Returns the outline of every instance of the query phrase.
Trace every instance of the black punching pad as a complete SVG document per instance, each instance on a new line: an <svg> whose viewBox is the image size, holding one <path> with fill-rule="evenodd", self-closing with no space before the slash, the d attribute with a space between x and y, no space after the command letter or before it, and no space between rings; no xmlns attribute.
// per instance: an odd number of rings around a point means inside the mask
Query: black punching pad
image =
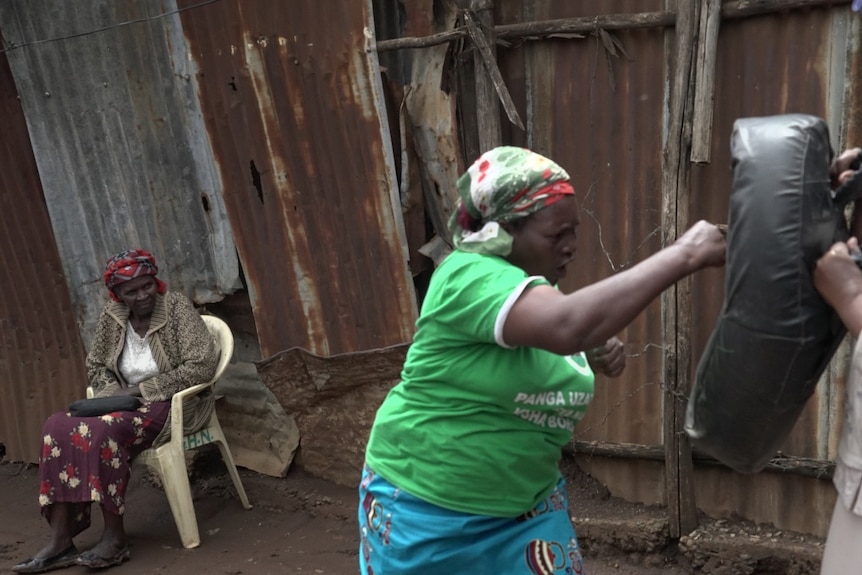
<svg viewBox="0 0 862 575"><path fill-rule="evenodd" d="M822 119L802 114L737 119L732 136L733 182L729 206L724 305L698 366L686 411L685 428L694 446L739 472L758 472L769 462L790 432L845 332L838 316L814 288L812 273L817 260L835 241L848 239L848 231L843 209L849 198L835 199L830 188L831 149L827 125Z"/></svg>

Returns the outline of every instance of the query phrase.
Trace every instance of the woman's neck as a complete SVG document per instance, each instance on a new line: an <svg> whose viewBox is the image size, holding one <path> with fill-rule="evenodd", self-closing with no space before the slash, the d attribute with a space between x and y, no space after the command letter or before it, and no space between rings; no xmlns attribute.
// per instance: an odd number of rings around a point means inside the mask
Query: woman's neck
<svg viewBox="0 0 862 575"><path fill-rule="evenodd" d="M145 316L141 316L131 312L129 316L129 320L132 327L139 336L144 337L148 330L152 314L148 314Z"/></svg>

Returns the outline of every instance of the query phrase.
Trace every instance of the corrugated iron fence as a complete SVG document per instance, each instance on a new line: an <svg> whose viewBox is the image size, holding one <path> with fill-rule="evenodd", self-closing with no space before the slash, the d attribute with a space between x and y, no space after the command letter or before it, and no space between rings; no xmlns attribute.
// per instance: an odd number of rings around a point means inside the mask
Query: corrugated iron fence
<svg viewBox="0 0 862 575"><path fill-rule="evenodd" d="M0 28L4 41L0 79L8 104L3 120L5 145L17 153L3 156L3 174L24 172L20 180L3 178L2 200L16 205L3 213L2 258L4 303L13 309L3 315L0 426L9 457L30 460L37 454L40 422L84 390L80 337L87 341L105 297L100 275L108 255L137 244L157 254L170 289L184 291L198 303L214 302L246 285L263 356L298 345L320 355L399 344L411 340L416 309L376 54L370 2L350 2L321 19L318 2L219 1L91 0L84 2L3 0L0 4ZM56 340L74 336L65 355L41 352L43 333ZM24 197L38 209L23 210Z"/></svg>
<svg viewBox="0 0 862 575"><path fill-rule="evenodd" d="M731 179L729 141L733 121L740 117L796 112L817 114L829 120L835 149L861 140L858 46L860 18L849 11L848 3L761 2L752 10L752 3L730 2L678 3L672 28L667 23L664 2L603 2L600 10L585 3L528 3L497 14L500 35L523 22L572 19L566 33L580 32L584 38L547 39L540 48L530 43L497 51L517 102L520 88L525 118L551 98L553 107L519 139L549 142L549 151L569 168L585 200L578 277L566 286L575 289L639 259L698 219L725 222ZM723 272L709 270L672 290L624 334L631 354L637 356L625 381L606 381L576 435L580 461L616 493L631 499L666 504L682 533L697 507L718 515L736 513L787 528L824 534L834 495L830 481L784 471L745 476L712 465L693 464L680 427L684 403L697 362L723 301ZM838 357L781 452L789 457L820 462L833 458L840 421L845 354ZM663 446L661 459L618 457L642 452L611 448L625 446ZM703 55L710 40L714 42L712 63ZM532 50L543 50L551 60L529 55ZM799 505L783 505L792 492Z"/></svg>
<svg viewBox="0 0 862 575"><path fill-rule="evenodd" d="M33 392L40 410L27 416L38 421L80 389L80 376L60 379L56 375L80 373L80 355L63 367L58 355L37 353L39 333L75 335L73 316L84 337L100 305L99 267L110 251L138 242L163 256L171 284L204 303L247 288L263 356L297 345L321 355L379 347L410 340L416 307L412 275L421 272L416 237L431 257L446 235L443 225L453 205L452 184L466 161L493 140L529 146L558 160L570 172L583 203L577 270L563 287L572 290L632 265L671 240L697 218L725 221L730 182L729 135L735 118L790 112L816 113L830 121L835 149L860 140L859 45L860 18L850 14L848 0L677 3L660 0L498 0L494 2L393 0L341 3L322 18L320 2L273 3L262 0L32 2L0 0L0 91L4 98L4 141L20 153L2 157L5 167L27 171L20 182L3 179L2 199L30 197L43 212L3 211L0 246L3 262L0 381L3 438L19 458L33 450L32 429L13 417ZM828 480L798 473L737 474L718 466L694 463L678 432L680 405L722 302L723 273L713 269L667 293L622 334L631 358L625 379L599 382L595 402L575 435L579 462L621 497L668 506L680 531L695 505L717 515L735 513L784 528L823 534L834 495ZM835 452L846 349L820 386L782 452L802 460L828 464ZM22 260L13 249L42 237L38 258ZM42 278L47 270L64 273L68 292ZM474 24L497 55L482 57ZM497 67L503 82L489 83L485 70Z"/></svg>
<svg viewBox="0 0 862 575"><path fill-rule="evenodd" d="M430 19L427 1L402 2L407 13L405 30L377 43L390 70L420 70L405 81L418 89L430 83L420 53L432 61L440 44L447 44L450 67L438 73L439 84L459 94L459 140L468 158L497 141L525 145L550 155L568 169L583 200L577 271L562 287L572 290L632 265L674 238L697 219L725 222L731 181L729 146L732 123L740 117L802 112L822 116L831 124L834 149L860 142L859 42L860 18L849 11L849 1L784 0L679 2L620 0L585 3L532 0L459 2L451 21L438 9ZM723 300L723 271L710 269L670 290L623 333L631 360L624 380L600 382L594 403L574 435L578 461L617 494L632 500L667 505L674 534L688 532L699 508L716 515L736 514L790 529L824 534L835 495L828 480L839 428L847 349L840 351L771 470L751 477L735 473L693 454L681 429L685 403L699 356L710 334ZM449 135L427 116L414 116L415 131ZM487 58L472 27L478 23L496 57ZM420 33L414 19L450 26ZM499 120L496 125L474 112L478 109ZM500 70L501 83L481 70ZM790 494L800 505L784 505Z"/></svg>

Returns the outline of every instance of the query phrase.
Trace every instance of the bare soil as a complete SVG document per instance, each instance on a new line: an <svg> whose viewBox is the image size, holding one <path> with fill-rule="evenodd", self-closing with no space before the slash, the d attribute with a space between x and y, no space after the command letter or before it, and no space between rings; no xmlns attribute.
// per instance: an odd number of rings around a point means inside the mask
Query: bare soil
<svg viewBox="0 0 862 575"><path fill-rule="evenodd" d="M290 573L357 575L356 489L323 481L295 469L284 478L274 478L241 469L242 480L254 508L243 510L219 457L206 455L195 462L193 476L195 506L202 542L197 549L183 550L164 494L144 468L136 466L127 500L126 528L133 548L131 561L111 569L111 573L175 575L197 573L232 575ZM572 515L583 546L587 572L591 575L685 575L692 573L731 575L771 574L798 575L818 573L823 541L817 538L784 532L739 521L718 521L704 518L699 529L677 541L669 539L665 510L632 504L609 496L602 486L570 463L564 470L569 480ZM34 554L47 539L48 526L39 513L37 501L38 471L35 465L2 461L0 465L0 573L11 573L10 566ZM93 508L94 526L75 541L82 551L96 543L101 527L98 510ZM73 575L91 573L86 567L72 567L61 571Z"/></svg>

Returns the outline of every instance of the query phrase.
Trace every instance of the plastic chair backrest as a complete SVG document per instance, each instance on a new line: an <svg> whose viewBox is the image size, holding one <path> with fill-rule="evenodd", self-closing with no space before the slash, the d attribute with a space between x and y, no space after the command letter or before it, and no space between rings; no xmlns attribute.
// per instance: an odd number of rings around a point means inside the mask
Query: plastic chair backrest
<svg viewBox="0 0 862 575"><path fill-rule="evenodd" d="M210 381L215 382L220 378L226 368L232 357L234 348L234 337L228 325L222 320L214 316L208 315L201 316L209 331L214 337L220 348L220 356L216 371L213 377Z"/></svg>

